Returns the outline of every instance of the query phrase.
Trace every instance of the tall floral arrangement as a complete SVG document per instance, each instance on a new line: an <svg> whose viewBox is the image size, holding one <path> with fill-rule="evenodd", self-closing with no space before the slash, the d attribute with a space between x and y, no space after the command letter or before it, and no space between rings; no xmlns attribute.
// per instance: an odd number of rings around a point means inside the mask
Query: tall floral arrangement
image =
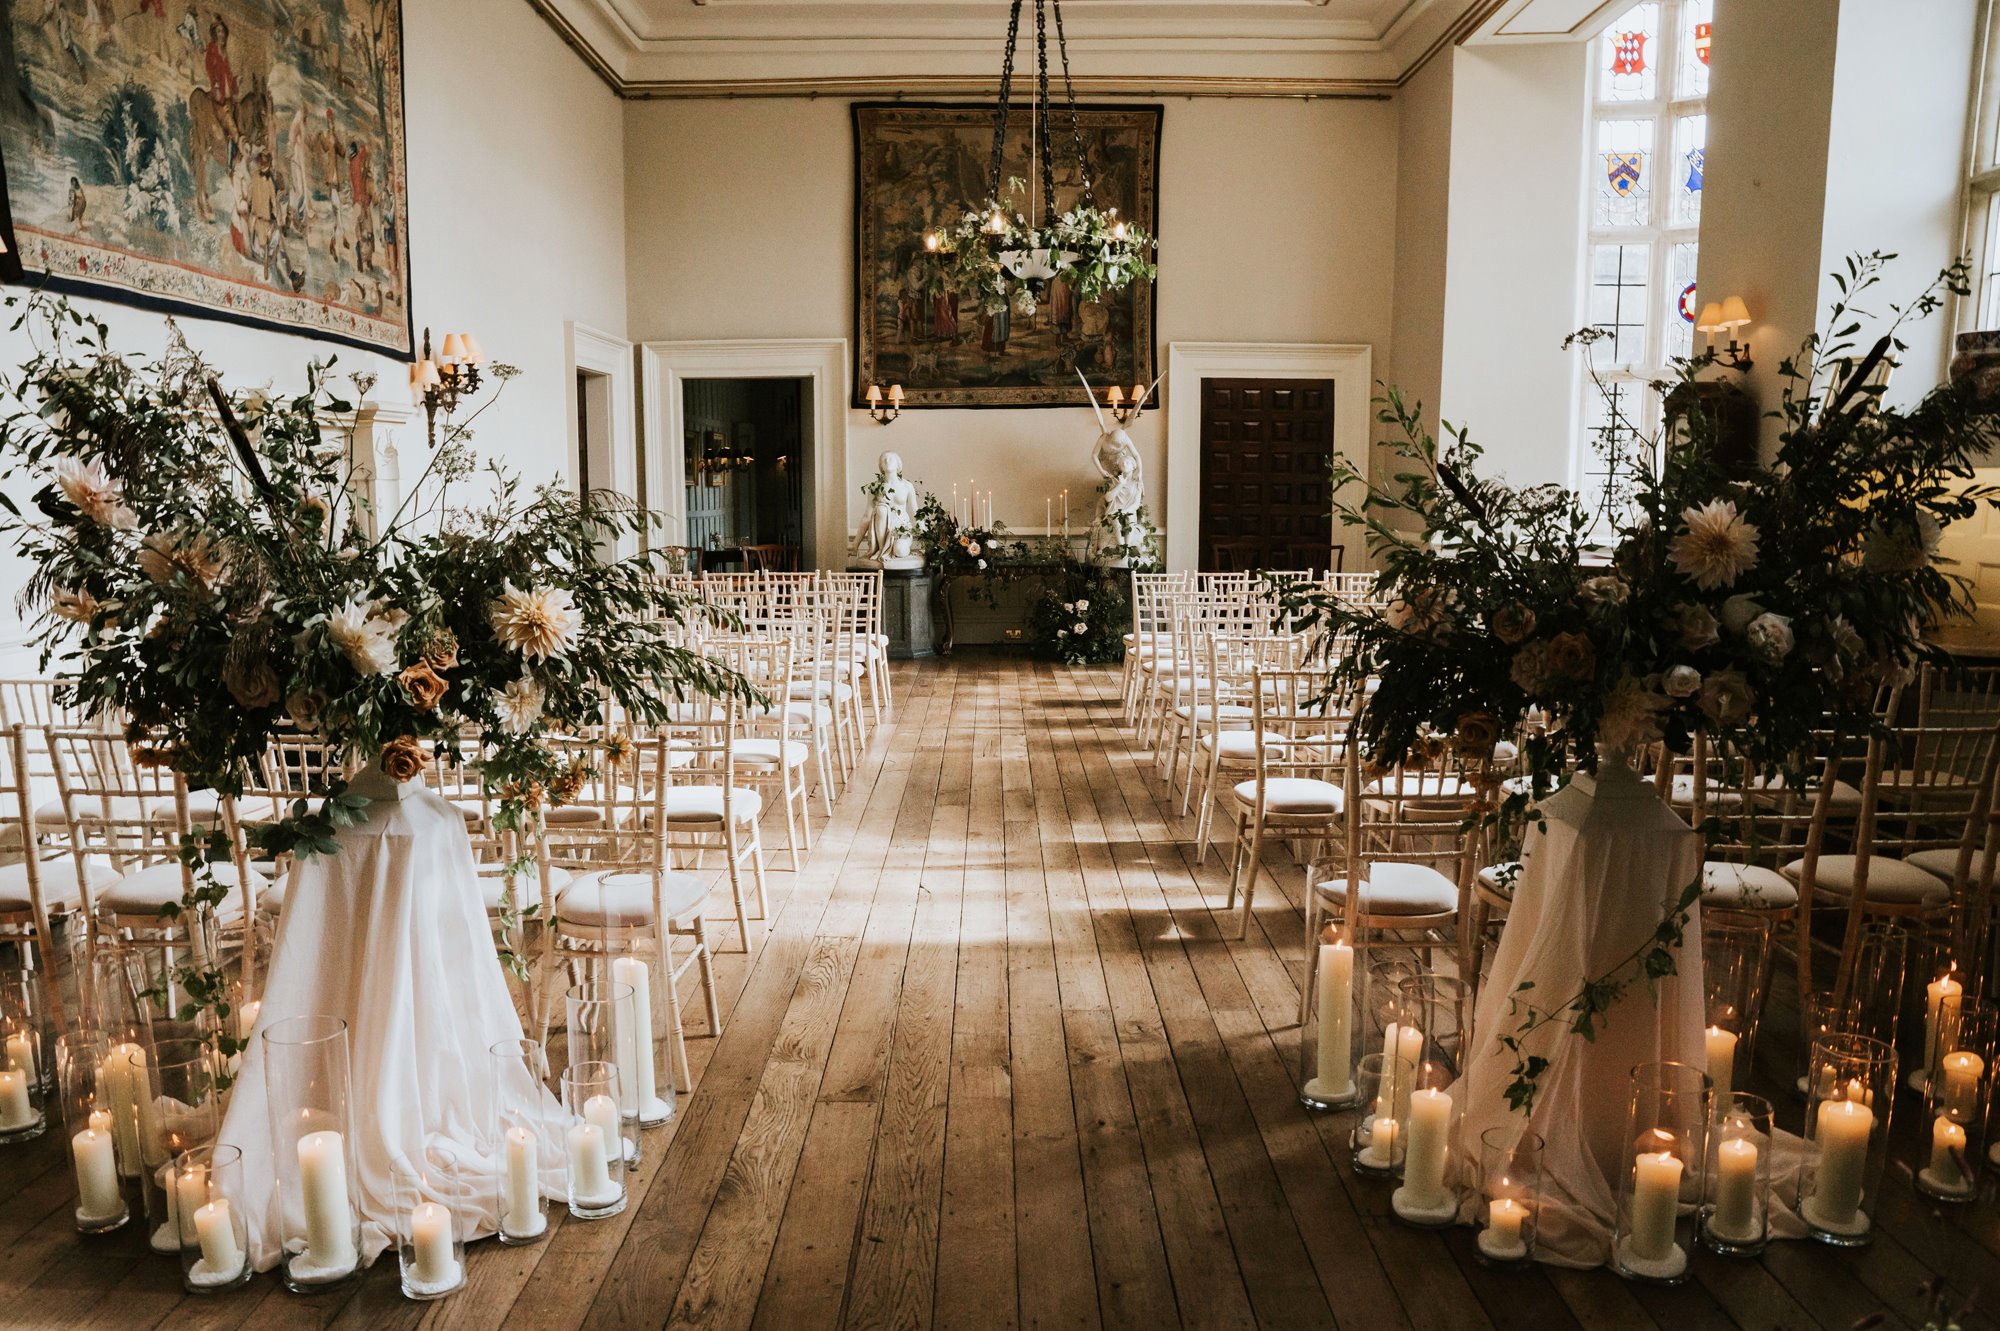
<svg viewBox="0 0 2000 1331"><path fill-rule="evenodd" d="M25 510L5 498L4 530L35 569L20 597L62 701L88 713L117 714L194 788L240 794L250 766L280 732L304 732L328 743L340 770L370 762L394 779L418 777L436 751L456 762L462 738L476 736L482 756L471 774L499 799L499 827L531 834L541 810L581 781L546 741L604 724L611 704L640 721L662 721L674 696L748 690L737 675L676 644L665 626L692 611L661 589L655 553L606 554L646 531L648 515L609 495L579 496L559 486L528 487L496 466L469 508L453 502L474 475L469 418L450 424L396 511L377 514L360 494L351 450L321 424L350 416L372 377L334 378L331 362L309 366L304 390L290 397L228 392L175 332L159 359L139 360L114 351L104 323L38 295L13 301L36 349L0 386L11 411L0 423L0 473L30 492ZM361 816L367 802L330 774L317 794L251 835L265 851L330 852L334 832ZM209 866L229 849L220 834L191 837L182 858L197 868L192 910L214 907L224 892ZM220 974L191 968L173 977L198 1004L225 1008Z"/></svg>

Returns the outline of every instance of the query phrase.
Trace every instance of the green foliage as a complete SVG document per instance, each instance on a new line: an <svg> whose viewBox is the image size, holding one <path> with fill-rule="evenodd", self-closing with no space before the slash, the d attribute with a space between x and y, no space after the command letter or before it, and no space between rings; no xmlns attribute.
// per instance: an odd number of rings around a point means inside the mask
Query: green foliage
<svg viewBox="0 0 2000 1331"><path fill-rule="evenodd" d="M1157 241L1139 227L1116 217L1116 211L1080 204L1039 228L1024 214L998 199L988 199L976 210L964 210L957 222L934 233L937 247L925 249L924 280L928 293L952 292L996 315L1013 305L1024 315L1032 314L1048 283L1069 282L1079 302L1093 302L1123 289L1134 280L1153 280L1158 269L1146 256L1157 248ZM1025 282L1012 276L1001 260L1002 253L1047 250L1056 275L1043 282ZM1010 180L1007 192L1011 199L1026 191L1024 181ZM995 215L1002 219L1003 229L997 234L988 229Z"/></svg>
<svg viewBox="0 0 2000 1331"><path fill-rule="evenodd" d="M1072 665L1119 663L1124 655L1123 636L1130 626L1130 606L1120 574L1101 565L1069 558L1063 560L1045 584L1029 612L1029 648L1035 656Z"/></svg>

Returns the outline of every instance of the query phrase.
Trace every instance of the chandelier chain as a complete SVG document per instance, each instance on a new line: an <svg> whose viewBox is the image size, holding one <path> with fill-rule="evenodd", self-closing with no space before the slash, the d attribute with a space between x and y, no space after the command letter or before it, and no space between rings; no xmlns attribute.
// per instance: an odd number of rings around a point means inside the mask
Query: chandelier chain
<svg viewBox="0 0 2000 1331"><path fill-rule="evenodd" d="M1038 77L1034 151L1039 153L1043 203L1048 215L1054 214L1056 207L1054 187L1053 154L1050 138L1049 89L1045 0L1035 0L1036 40L1038 60Z"/></svg>
<svg viewBox="0 0 2000 1331"><path fill-rule="evenodd" d="M1080 126L1080 117L1071 74L1060 4L1060 0L1050 0L1052 9L1072 134L1073 145L1082 182L1082 201L1087 206L1095 206L1092 176L1087 150Z"/></svg>
<svg viewBox="0 0 2000 1331"><path fill-rule="evenodd" d="M989 164L989 194L996 201L1001 197L1003 158L1019 23L1024 0L1012 0L999 92L998 108Z"/></svg>

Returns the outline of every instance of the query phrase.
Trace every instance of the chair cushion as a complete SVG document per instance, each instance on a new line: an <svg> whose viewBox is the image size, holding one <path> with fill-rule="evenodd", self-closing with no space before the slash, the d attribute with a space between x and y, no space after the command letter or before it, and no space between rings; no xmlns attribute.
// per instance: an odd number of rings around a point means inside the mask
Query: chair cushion
<svg viewBox="0 0 2000 1331"><path fill-rule="evenodd" d="M582 927L630 927L654 921L654 881L651 873L612 870L579 876L556 896L556 914L561 923ZM667 871L661 875L660 900L666 919L678 919L698 911L707 896L706 882L694 874Z"/></svg>
<svg viewBox="0 0 2000 1331"><path fill-rule="evenodd" d="M1240 729L1206 733L1200 737L1199 744L1203 750L1218 749L1223 760L1249 760L1254 758L1256 750L1256 731ZM1283 750L1288 743L1283 735L1267 731L1264 737L1267 748Z"/></svg>
<svg viewBox="0 0 2000 1331"><path fill-rule="evenodd" d="M482 862L475 867L483 902L489 915L497 914L502 907L503 891L509 879L504 863ZM535 870L531 865L525 872L513 875L516 884L515 899L517 907L538 902L540 893ZM571 873L557 866L549 866L550 891L557 896L572 882Z"/></svg>
<svg viewBox="0 0 2000 1331"><path fill-rule="evenodd" d="M1511 901L1518 883L1522 866L1519 861L1510 861L1483 867L1477 871L1477 879L1494 896Z"/></svg>
<svg viewBox="0 0 2000 1331"><path fill-rule="evenodd" d="M777 766L781 759L785 767L803 766L808 759L809 747L798 741L758 738L733 741L730 748L738 765Z"/></svg>
<svg viewBox="0 0 2000 1331"><path fill-rule="evenodd" d="M675 786L666 795L666 819L669 824L718 823L723 819L724 789L718 786ZM730 801L735 820L740 823L755 821L761 810L761 795L754 788L732 787Z"/></svg>
<svg viewBox="0 0 2000 1331"><path fill-rule="evenodd" d="M100 910L121 915L151 915L167 904L181 902L184 888L180 864L167 862L128 873L96 894L96 904ZM217 908L217 917L223 920L240 919L242 912L242 900L235 865L217 862L212 867L216 880L229 890ZM251 885L260 897L269 882L260 872L251 869Z"/></svg>
<svg viewBox="0 0 2000 1331"><path fill-rule="evenodd" d="M1939 847L1912 852L1902 857L1902 863L1913 865L1949 883L1956 875L1959 852L1958 847ZM1969 873L1976 880L1981 870L1982 853L1976 849L1971 859Z"/></svg>
<svg viewBox="0 0 2000 1331"><path fill-rule="evenodd" d="M1277 777L1266 780L1266 812L1282 815L1338 814L1343 808L1343 797L1340 788L1329 782L1309 778L1291 777ZM1252 779L1235 784L1232 793L1237 800L1246 806L1254 806L1257 796L1257 781Z"/></svg>
<svg viewBox="0 0 2000 1331"><path fill-rule="evenodd" d="M1890 904L1913 905L1942 903L1949 895L1948 883L1916 866L1891 857L1876 855L1869 860L1867 899ZM1842 898L1852 895L1858 860L1852 855L1822 855L1817 862L1816 885L1821 895ZM1801 857L1784 866L1783 874L1796 883L1801 878L1804 861Z"/></svg>
<svg viewBox="0 0 2000 1331"><path fill-rule="evenodd" d="M831 725L833 718L832 709L824 703L803 699L797 699L786 703L785 712L789 726L803 726L815 728L823 728ZM762 714L770 715L767 708Z"/></svg>
<svg viewBox="0 0 2000 1331"><path fill-rule="evenodd" d="M1797 886L1780 873L1765 866L1710 860L1703 864L1703 902L1708 905L1782 910L1796 906L1798 899Z"/></svg>
<svg viewBox="0 0 2000 1331"><path fill-rule="evenodd" d="M1373 864L1369 878L1361 883L1359 889L1362 908L1366 914L1419 916L1442 914L1455 911L1458 904L1457 886L1442 873L1427 864L1383 861ZM1321 881L1314 888L1323 896L1345 899L1348 882L1343 878Z"/></svg>
<svg viewBox="0 0 2000 1331"><path fill-rule="evenodd" d="M64 855L39 861L39 874L44 906L49 909L78 907L81 901L75 857ZM0 913L16 913L31 909L26 863L16 862L0 867ZM119 874L108 864L95 858L86 858L86 869L89 882L94 891L117 880Z"/></svg>
<svg viewBox="0 0 2000 1331"><path fill-rule="evenodd" d="M1213 718L1225 721L1248 721L1254 716L1253 709L1248 705L1224 703L1217 707L1210 704L1191 705L1183 704L1174 707L1174 714L1184 720L1208 721Z"/></svg>
<svg viewBox="0 0 2000 1331"><path fill-rule="evenodd" d="M830 696L839 702L845 703L853 697L853 689L849 684L825 678L794 680L790 687L789 697L796 702L817 699L823 700Z"/></svg>

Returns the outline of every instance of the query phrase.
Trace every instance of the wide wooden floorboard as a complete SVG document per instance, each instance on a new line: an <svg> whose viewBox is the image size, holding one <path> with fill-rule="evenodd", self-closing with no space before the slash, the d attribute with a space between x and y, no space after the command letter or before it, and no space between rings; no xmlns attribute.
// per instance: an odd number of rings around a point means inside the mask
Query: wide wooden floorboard
<svg viewBox="0 0 2000 1331"><path fill-rule="evenodd" d="M1392 1218L1386 1186L1351 1170L1347 1115L1312 1116L1296 1104L1305 881L1286 847L1270 847L1247 938L1233 939L1224 858L1194 852L1193 822L1118 721L1118 675L972 654L895 667L896 700L797 874L772 872L772 920L739 952L730 928L716 969L725 1030L690 1042L695 1085L670 1127L648 1133L631 1209L613 1221L556 1221L549 1241L523 1250L475 1245L468 1290L430 1306L404 1302L388 1262L349 1289L308 1299L286 1294L269 1278L217 1299L183 1296L173 1266L142 1251L135 1233L81 1242L70 1227L73 1188L54 1137L0 1153L0 1327L587 1329L1060 1328L1087 1331L1280 1327L1573 1329L1843 1327L1879 1309L1893 1327L1919 1324L1921 1281L1940 1273L1959 1290L2000 1285L2000 1214L1990 1196L1960 1213L1921 1203L1903 1176L1919 1149L1910 1112L1883 1200L1879 1241L1858 1254L1791 1242L1747 1263L1697 1256L1694 1279L1672 1290L1631 1285L1601 1271L1500 1272L1479 1264L1470 1231L1419 1232Z"/></svg>

